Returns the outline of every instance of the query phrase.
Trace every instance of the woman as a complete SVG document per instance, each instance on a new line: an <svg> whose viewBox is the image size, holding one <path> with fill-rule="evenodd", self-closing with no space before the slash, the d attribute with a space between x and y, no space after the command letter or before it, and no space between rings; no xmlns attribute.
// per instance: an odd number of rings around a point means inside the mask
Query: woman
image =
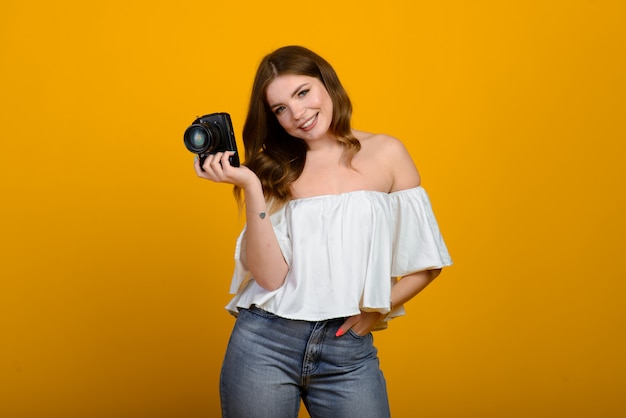
<svg viewBox="0 0 626 418"><path fill-rule="evenodd" d="M385 417L390 415L386 389L371 331L384 328L388 320L405 312L401 306L427 286L451 262L414 163L399 139L351 129L351 103L333 68L322 57L303 47L287 46L265 56L257 70L244 129L245 165L233 168L227 161L232 152L214 154L194 166L199 177L235 185L236 195L247 213L246 227L238 239L235 252L236 266L230 291L236 295L226 308L237 316L222 369L221 382L222 413L224 417L297 417L301 398L312 417Z"/></svg>

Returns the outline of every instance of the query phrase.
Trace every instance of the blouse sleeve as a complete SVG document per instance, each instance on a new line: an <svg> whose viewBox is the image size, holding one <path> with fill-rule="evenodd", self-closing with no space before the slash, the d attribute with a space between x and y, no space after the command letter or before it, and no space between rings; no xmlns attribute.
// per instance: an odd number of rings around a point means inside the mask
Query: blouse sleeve
<svg viewBox="0 0 626 418"><path fill-rule="evenodd" d="M246 286L250 280L254 280L249 271L243 263L241 258L245 256L245 247L243 244L243 238L246 231L245 225L236 242L235 252L234 256L235 262L235 266L230 288L230 294L237 294L239 290ZM279 245L284 258L290 267L292 256L292 248L290 236L286 219L285 209L283 208L270 216Z"/></svg>
<svg viewBox="0 0 626 418"><path fill-rule="evenodd" d="M441 268L452 264L447 248L442 237L426 191L421 187L396 192L391 194L391 206L394 222L394 232L392 270L392 276L399 277L423 270Z"/></svg>

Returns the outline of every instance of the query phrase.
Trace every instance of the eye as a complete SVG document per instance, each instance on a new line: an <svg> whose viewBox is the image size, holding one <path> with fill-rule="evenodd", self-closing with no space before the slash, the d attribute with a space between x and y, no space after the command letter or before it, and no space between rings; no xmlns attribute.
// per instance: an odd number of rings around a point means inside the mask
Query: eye
<svg viewBox="0 0 626 418"><path fill-rule="evenodd" d="M303 97L307 95L309 93L310 89L305 89L303 90L298 93L298 97Z"/></svg>
<svg viewBox="0 0 626 418"><path fill-rule="evenodd" d="M281 114L285 109L285 107L283 106L279 106L273 109L275 115L277 115Z"/></svg>

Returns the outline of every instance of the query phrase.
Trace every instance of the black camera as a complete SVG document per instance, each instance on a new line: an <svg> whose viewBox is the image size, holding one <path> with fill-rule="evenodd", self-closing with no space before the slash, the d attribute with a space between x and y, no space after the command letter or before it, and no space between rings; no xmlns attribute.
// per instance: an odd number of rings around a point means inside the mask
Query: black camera
<svg viewBox="0 0 626 418"><path fill-rule="evenodd" d="M240 164L234 133L229 113L213 113L198 118L185 130L184 137L184 142L187 149L193 153L198 154L201 168L207 156L218 152L235 151L235 154L229 157L230 165L238 168Z"/></svg>

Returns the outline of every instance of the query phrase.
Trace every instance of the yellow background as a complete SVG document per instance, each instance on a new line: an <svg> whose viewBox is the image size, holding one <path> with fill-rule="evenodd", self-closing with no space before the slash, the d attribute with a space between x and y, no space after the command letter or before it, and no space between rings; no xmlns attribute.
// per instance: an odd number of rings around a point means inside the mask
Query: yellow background
<svg viewBox="0 0 626 418"><path fill-rule="evenodd" d="M314 2L118 1L105 2L63 1L4 2L0 8L0 181L1 187L0 340L0 416L8 418L193 418L217 416L219 368L233 320L226 312L234 240L242 225L229 187L198 180L192 169L193 156L183 147L182 132L197 115L218 111L231 112L239 139L255 67L264 54L284 44L303 44L322 54L335 66L355 105L354 124L358 129L393 134L404 141L418 165L455 264L407 307L409 316L393 321L390 330L375 335L395 417L626 417L624 393L626 375L624 217L626 82L626 2L617 0L437 1L318 1Z"/></svg>

